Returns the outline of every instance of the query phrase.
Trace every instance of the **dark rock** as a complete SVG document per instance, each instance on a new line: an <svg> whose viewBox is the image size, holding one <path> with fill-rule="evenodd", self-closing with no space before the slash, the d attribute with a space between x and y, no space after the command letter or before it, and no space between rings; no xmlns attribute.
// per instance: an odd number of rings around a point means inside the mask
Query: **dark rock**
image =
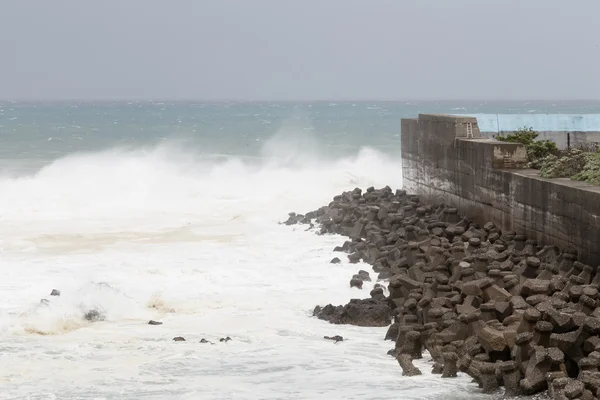
<svg viewBox="0 0 600 400"><path fill-rule="evenodd" d="M50 292L50 296L60 296L60 291L56 289L52 289L51 294Z"/></svg>
<svg viewBox="0 0 600 400"><path fill-rule="evenodd" d="M575 380L572 380L565 386L564 391L565 394L568 399L575 399L582 395L584 391L585 387L583 382Z"/></svg>
<svg viewBox="0 0 600 400"><path fill-rule="evenodd" d="M370 283L371 279L370 276L368 272L363 270L360 270L358 273L358 274L364 282L365 281L369 281Z"/></svg>
<svg viewBox="0 0 600 400"><path fill-rule="evenodd" d="M391 340L395 341L398 337L400 323L394 323L389 327L384 340Z"/></svg>
<svg viewBox="0 0 600 400"><path fill-rule="evenodd" d="M99 311L95 309L94 309L87 312L83 316L85 320L92 322L102 321L105 320L105 316Z"/></svg>
<svg viewBox="0 0 600 400"><path fill-rule="evenodd" d="M503 384L508 396L531 395L547 389L553 398L591 399L600 394L600 270L577 261L577 252L570 247L561 252L556 246L544 246L518 232L503 232L491 222L482 226L461 216L456 208L443 204L433 206L422 203L418 197L401 190L394 192L388 187L377 189L371 187L364 192L358 189L337 195L328 206L304 215L291 213L288 219L289 223L320 224L320 232L340 234L351 238L334 250L346 252L350 263L364 262L371 265L379 279L389 279L387 299L385 288L377 286L370 292L371 299L354 299L344 306L315 307L314 315L331 323L364 326L390 326L384 339L396 341L396 348L387 353L395 356L405 375L417 375L421 373L413 364L414 359L422 357L422 350L428 350L433 359L433 372L447 378L456 376L459 370L470 375L485 393L495 392ZM351 287L362 287L370 278L366 270L352 276Z"/></svg>
<svg viewBox="0 0 600 400"><path fill-rule="evenodd" d="M219 342L220 341L221 342L227 342L233 340L228 336L224 338L220 338Z"/></svg>
<svg viewBox="0 0 600 400"><path fill-rule="evenodd" d="M293 225L299 223L304 217L303 215L297 214L293 212L292 212L288 214L288 218L289 217L284 223L286 225Z"/></svg>
<svg viewBox="0 0 600 400"><path fill-rule="evenodd" d="M396 358L403 371L403 376L414 376L422 374L420 370L412 364L412 361L418 351L420 336L419 332L415 331L408 331L401 340L400 335L396 345Z"/></svg>
<svg viewBox="0 0 600 400"><path fill-rule="evenodd" d="M173 341L186 341L185 338L184 338L180 336L176 337L175 338L174 336Z"/></svg>
<svg viewBox="0 0 600 400"><path fill-rule="evenodd" d="M507 344L503 332L486 325L486 324L479 320L479 324L475 326L475 333L484 349L489 352L499 352L503 351L507 348Z"/></svg>
<svg viewBox="0 0 600 400"><path fill-rule="evenodd" d="M335 342L335 343L340 342L344 340L342 336L338 335L334 335L336 336L324 336L324 339L329 340L331 340Z"/></svg>
<svg viewBox="0 0 600 400"><path fill-rule="evenodd" d="M320 319L325 320L333 324L347 324L361 326L366 326L381 327L390 325L392 316L392 310L386 301L379 301L372 299L354 299L344 306L338 306L328 305L324 307L317 306L312 314Z"/></svg>
<svg viewBox="0 0 600 400"><path fill-rule="evenodd" d="M161 325L164 323L156 321L152 320L151 319L148 323L148 325Z"/></svg>
<svg viewBox="0 0 600 400"><path fill-rule="evenodd" d="M363 285L363 283L362 279L358 278L352 278L350 281L350 287L355 287L359 289L362 289Z"/></svg>
<svg viewBox="0 0 600 400"><path fill-rule="evenodd" d="M340 264L341 262L341 261L338 257L334 257L330 262L330 263L335 264Z"/></svg>
<svg viewBox="0 0 600 400"><path fill-rule="evenodd" d="M385 296L384 293L383 288L379 287L375 287L370 293L371 298L376 300L381 301L385 300Z"/></svg>
<svg viewBox="0 0 600 400"><path fill-rule="evenodd" d="M457 353L452 351L444 352L443 351L442 356L444 364L443 367L442 378L452 378L457 377L458 369L457 365L458 357Z"/></svg>

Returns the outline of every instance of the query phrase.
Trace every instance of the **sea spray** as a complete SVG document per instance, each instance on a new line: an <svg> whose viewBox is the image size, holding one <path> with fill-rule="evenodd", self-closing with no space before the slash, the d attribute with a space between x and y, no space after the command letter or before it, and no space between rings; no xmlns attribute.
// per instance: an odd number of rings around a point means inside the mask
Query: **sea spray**
<svg viewBox="0 0 600 400"><path fill-rule="evenodd" d="M0 375L8 394L17 397L45 393L70 398L93 396L113 397L126 390L132 397L148 395L148 381L153 382L153 395L164 398L242 398L246 399L364 397L397 398L399 390L407 400L461 392L468 382L455 381L447 385L429 385L430 375L400 382L394 359L386 355L385 328L332 327L310 316L315 304L340 303L364 294L346 284L354 267L329 264L338 239L280 225L290 210L310 209L325 203L337 192L360 186L400 183L400 161L367 147L350 157L316 161L299 153L287 160L255 162L233 157L215 162L187 150L163 144L150 149L118 149L74 155L57 160L34 175L0 180L2 220L0 236L4 289L0 294L0 326L7 365L16 366ZM91 322L84 319L85 310L97 310L104 318ZM322 337L341 334L345 342L334 345ZM35 368L26 368L23 360L35 357ZM52 287L61 289L61 296L49 296ZM172 337L184 336L187 342L173 343ZM204 338L216 344L208 347L199 343ZM231 342L219 343L219 337L232 337ZM164 323L157 326L147 325L150 319ZM363 291L370 291L374 283L365 283Z"/></svg>

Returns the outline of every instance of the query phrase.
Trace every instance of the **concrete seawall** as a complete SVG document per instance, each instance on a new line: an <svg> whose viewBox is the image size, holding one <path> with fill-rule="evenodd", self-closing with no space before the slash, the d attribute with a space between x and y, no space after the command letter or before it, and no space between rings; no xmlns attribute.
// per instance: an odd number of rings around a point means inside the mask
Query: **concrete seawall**
<svg viewBox="0 0 600 400"><path fill-rule="evenodd" d="M600 264L600 187L565 179L544 179L539 177L537 171L525 169L526 155L524 147L519 144L502 142L482 137L476 118L464 116L436 115L421 114L417 119L403 119L401 131L404 187L409 192L419 194L429 201L438 203L442 202L458 208L459 212L480 223L492 221L504 231L511 231L525 235L541 244L553 244L563 248L569 246L577 248L581 261L595 266Z"/></svg>
<svg viewBox="0 0 600 400"><path fill-rule="evenodd" d="M523 127L532 127L538 134L538 140L551 140L561 149L566 149L570 147L593 147L600 143L600 132L598 128L600 124L600 114L528 114L472 114L468 116L476 118L483 137L492 138L498 135L507 135ZM468 115L459 114L460 117Z"/></svg>

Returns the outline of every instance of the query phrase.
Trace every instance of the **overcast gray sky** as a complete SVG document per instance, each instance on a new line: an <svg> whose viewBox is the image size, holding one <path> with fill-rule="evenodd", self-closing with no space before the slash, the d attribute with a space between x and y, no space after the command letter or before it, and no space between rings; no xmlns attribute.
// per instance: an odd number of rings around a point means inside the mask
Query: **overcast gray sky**
<svg viewBox="0 0 600 400"><path fill-rule="evenodd" d="M600 0L213 0L3 0L0 6L0 99L218 99L239 100L442 99L581 99L600 98L600 35L598 31Z"/></svg>

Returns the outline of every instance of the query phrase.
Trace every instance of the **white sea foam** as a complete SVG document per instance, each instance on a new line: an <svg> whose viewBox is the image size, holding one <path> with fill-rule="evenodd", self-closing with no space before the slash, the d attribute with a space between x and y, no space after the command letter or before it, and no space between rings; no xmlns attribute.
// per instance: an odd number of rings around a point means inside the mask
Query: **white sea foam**
<svg viewBox="0 0 600 400"><path fill-rule="evenodd" d="M323 161L325 156L315 157L309 142L295 142L279 134L265 145L263 162L250 164L234 157L216 164L173 145L131 150L109 150L97 153L73 155L54 161L32 176L0 179L0 259L2 270L0 289L0 398L192 399L364 399L481 398L466 377L444 381L429 374L429 367L422 362L423 377L405 378L395 360L385 354L394 344L382 341L386 329L328 325L309 316L315 304L346 303L351 297L368 296L369 285L361 292L348 286L349 276L367 265L329 264L334 246L343 243L342 237L316 235L301 226L291 227L277 224L291 211L303 212L318 208L341 191L371 185L401 187L400 160L366 148L351 158ZM82 318L89 310L97 310L104 320L91 323ZM347 340L337 344L321 339L324 335L342 334ZM148 319L162 320L163 326L147 326ZM52 288L61 289L61 297L48 296ZM173 336L185 336L187 342L172 342ZM220 344L219 337L230 336L233 341ZM198 343L201 338L209 339L214 345Z"/></svg>

